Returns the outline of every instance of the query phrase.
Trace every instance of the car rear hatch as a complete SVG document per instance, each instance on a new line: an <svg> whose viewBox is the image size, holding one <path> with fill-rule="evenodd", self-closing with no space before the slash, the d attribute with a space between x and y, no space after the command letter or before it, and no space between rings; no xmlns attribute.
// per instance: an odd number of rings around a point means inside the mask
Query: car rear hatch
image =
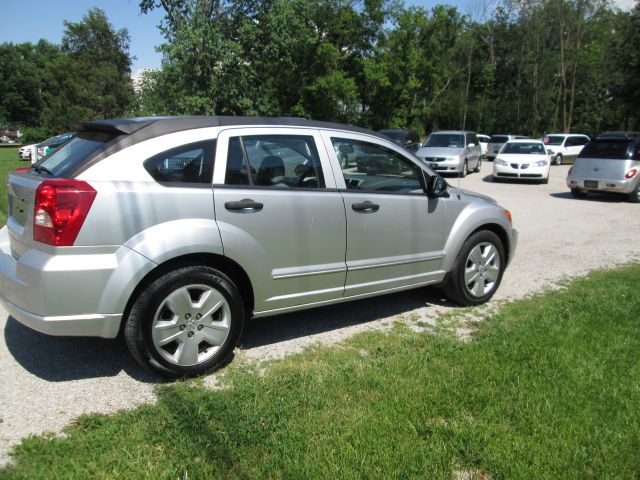
<svg viewBox="0 0 640 480"><path fill-rule="evenodd" d="M35 248L40 249L48 244L53 247L73 245L77 231L81 227L83 211L88 209L95 195L95 190L85 182L74 180L84 164L94 158L109 146L118 134L103 132L86 132L75 137L47 158L28 169L20 169L8 175L8 215L7 226L12 257L18 259L28 250Z"/></svg>
<svg viewBox="0 0 640 480"><path fill-rule="evenodd" d="M637 153L635 150L634 142L628 139L620 138L605 139L597 139L589 143L583 150L578 157L572 171L572 176L585 179L602 180L623 180L626 174L636 163Z"/></svg>

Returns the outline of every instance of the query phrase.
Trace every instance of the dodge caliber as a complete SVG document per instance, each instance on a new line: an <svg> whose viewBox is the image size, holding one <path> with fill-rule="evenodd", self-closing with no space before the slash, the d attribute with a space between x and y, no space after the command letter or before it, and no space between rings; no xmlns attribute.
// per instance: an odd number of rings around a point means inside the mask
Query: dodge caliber
<svg viewBox="0 0 640 480"><path fill-rule="evenodd" d="M144 366L168 376L194 376L217 368L229 359L239 341L246 318L269 316L428 285L440 286L449 298L465 306L487 302L495 293L518 242L509 212L485 196L448 186L446 181L406 150L376 132L344 125L287 118L225 117L112 119L76 125L76 136L29 170L10 173L8 180L9 222L0 232L0 299L12 317L30 328L50 335L116 337L121 333L133 357ZM366 171L357 171L360 160L366 160Z"/></svg>

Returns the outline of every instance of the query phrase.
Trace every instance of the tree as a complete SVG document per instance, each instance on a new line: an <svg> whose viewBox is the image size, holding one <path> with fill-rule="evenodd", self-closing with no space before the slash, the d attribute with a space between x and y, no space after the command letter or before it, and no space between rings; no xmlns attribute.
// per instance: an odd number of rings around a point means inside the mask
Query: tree
<svg viewBox="0 0 640 480"><path fill-rule="evenodd" d="M133 95L133 88L130 76L131 72L131 59L129 55L129 37L126 29L116 31L102 10L95 8L90 10L80 23L64 22L65 30L61 47L61 54L48 65L46 76L45 111L43 120L46 127L54 131L68 130L73 124L83 120L119 117L127 114L132 103Z"/></svg>
<svg viewBox="0 0 640 480"><path fill-rule="evenodd" d="M59 48L41 39L37 44L25 43L15 45L10 43L0 44L0 84L2 88L2 95L0 95L0 125L11 127L34 127L40 125L43 105L42 91L44 87L44 77L47 64L60 54Z"/></svg>

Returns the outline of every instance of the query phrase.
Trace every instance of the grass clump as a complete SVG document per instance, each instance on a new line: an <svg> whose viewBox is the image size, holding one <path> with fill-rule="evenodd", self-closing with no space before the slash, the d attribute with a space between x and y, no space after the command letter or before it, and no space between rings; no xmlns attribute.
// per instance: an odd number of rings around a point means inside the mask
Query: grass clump
<svg viewBox="0 0 640 480"><path fill-rule="evenodd" d="M160 387L158 404L111 416L86 416L67 429L65 438L28 438L15 451L15 464L0 471L1 478L455 478L456 472L488 478L636 478L640 469L640 342L639 299L640 265L619 270L595 273L563 290L508 304L482 324L471 342L462 343L450 335L442 336L397 329L390 333L364 333L347 342L347 348L317 348L269 365L258 376L253 369L231 365L225 377L226 388L210 392L192 381Z"/></svg>

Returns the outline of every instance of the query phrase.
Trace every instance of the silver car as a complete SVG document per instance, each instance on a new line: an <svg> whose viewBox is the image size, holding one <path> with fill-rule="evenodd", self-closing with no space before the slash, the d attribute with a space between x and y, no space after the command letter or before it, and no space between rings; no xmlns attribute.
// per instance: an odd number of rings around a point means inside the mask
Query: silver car
<svg viewBox="0 0 640 480"><path fill-rule="evenodd" d="M0 298L11 316L28 327L49 334L115 338L121 331L132 354L142 365L169 376L190 376L215 369L227 360L238 343L247 317L264 317L428 285L441 286L449 298L466 306L487 302L496 291L516 247L517 233L512 227L510 213L485 196L452 187L404 149L379 134L355 127L296 119L223 117L187 117L95 121L78 126L78 135L29 171L9 174L9 219L0 233Z"/></svg>
<svg viewBox="0 0 640 480"><path fill-rule="evenodd" d="M585 197L589 192L608 192L625 194L630 202L640 203L640 132L617 132L601 135L586 145L578 156L575 163L569 171L566 182L573 196L579 198Z"/></svg>
<svg viewBox="0 0 640 480"><path fill-rule="evenodd" d="M419 148L415 155L434 170L443 173L454 173L461 177L465 177L469 171L480 172L482 157L480 142L474 132L458 131L438 131L430 134L421 148Z"/></svg>

